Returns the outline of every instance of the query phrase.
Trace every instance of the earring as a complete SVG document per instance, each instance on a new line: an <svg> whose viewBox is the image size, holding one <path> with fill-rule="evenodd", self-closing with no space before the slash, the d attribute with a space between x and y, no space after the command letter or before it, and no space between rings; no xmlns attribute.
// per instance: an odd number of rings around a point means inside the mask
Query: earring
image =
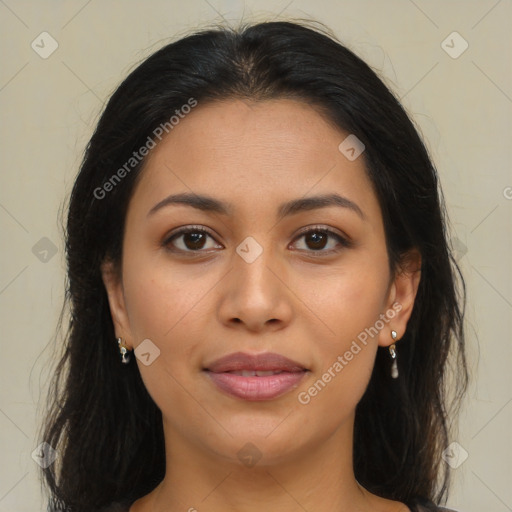
<svg viewBox="0 0 512 512"><path fill-rule="evenodd" d="M395 379L398 377L397 357L396 347L395 343L393 343L389 348L390 355L393 360L393 361L391 369L391 377ZM395 341L397 337L397 335L396 331L392 330L391 332L391 336L394 342Z"/></svg>
<svg viewBox="0 0 512 512"><path fill-rule="evenodd" d="M118 345L121 356L121 362L124 364L128 364L130 361L130 355L128 350L126 346L122 341L122 338L118 337L117 340Z"/></svg>

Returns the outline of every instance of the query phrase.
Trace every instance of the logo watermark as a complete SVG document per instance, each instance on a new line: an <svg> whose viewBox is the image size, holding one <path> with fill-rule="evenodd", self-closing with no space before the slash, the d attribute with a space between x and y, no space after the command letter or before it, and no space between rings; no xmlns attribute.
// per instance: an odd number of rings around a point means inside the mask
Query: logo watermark
<svg viewBox="0 0 512 512"><path fill-rule="evenodd" d="M134 350L135 355L140 362L146 366L151 365L160 355L161 352L157 345L156 345L149 339L144 339Z"/></svg>
<svg viewBox="0 0 512 512"><path fill-rule="evenodd" d="M365 146L363 142L354 134L350 134L339 144L338 149L349 161L353 161L357 159L365 150Z"/></svg>
<svg viewBox="0 0 512 512"><path fill-rule="evenodd" d="M58 453L52 446L45 442L43 442L35 448L31 455L32 458L41 468L46 469L54 463L57 457Z"/></svg>
<svg viewBox="0 0 512 512"><path fill-rule="evenodd" d="M468 458L469 454L458 442L454 441L442 452L442 458L452 469L456 469L462 465L466 460Z"/></svg>

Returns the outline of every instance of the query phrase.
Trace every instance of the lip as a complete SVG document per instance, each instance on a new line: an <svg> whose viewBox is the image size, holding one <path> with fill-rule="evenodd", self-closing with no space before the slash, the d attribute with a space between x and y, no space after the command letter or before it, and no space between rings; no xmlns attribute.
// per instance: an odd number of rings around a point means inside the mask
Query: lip
<svg viewBox="0 0 512 512"><path fill-rule="evenodd" d="M206 366L206 370L216 373L247 370L252 371L284 371L293 372L307 370L304 366L297 362L276 353L267 352L260 354L251 354L240 352L236 352L220 358Z"/></svg>
<svg viewBox="0 0 512 512"><path fill-rule="evenodd" d="M222 391L232 396L251 401L271 400L281 396L297 387L308 371L304 366L297 362L276 353L266 353L253 355L241 352L237 352L223 357L209 364L204 371L213 383ZM273 375L257 376L250 376L240 375L241 372L277 372Z"/></svg>

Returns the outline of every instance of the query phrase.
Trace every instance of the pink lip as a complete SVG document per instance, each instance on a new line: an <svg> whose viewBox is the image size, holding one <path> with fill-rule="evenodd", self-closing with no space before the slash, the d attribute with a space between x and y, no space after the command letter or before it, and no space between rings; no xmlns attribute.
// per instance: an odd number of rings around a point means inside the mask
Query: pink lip
<svg viewBox="0 0 512 512"><path fill-rule="evenodd" d="M233 371L249 370L274 371L283 371L294 372L307 370L299 363L276 353L265 353L253 355L241 352L236 352L218 359L206 366L206 370L217 373Z"/></svg>
<svg viewBox="0 0 512 512"><path fill-rule="evenodd" d="M307 371L302 365L276 353L267 353L254 355L238 352L219 359L208 365L205 371L215 385L221 390L232 396L253 401L258 401L274 399L297 387ZM243 376L228 372L240 372L242 371L268 371L281 372L273 375L263 376Z"/></svg>

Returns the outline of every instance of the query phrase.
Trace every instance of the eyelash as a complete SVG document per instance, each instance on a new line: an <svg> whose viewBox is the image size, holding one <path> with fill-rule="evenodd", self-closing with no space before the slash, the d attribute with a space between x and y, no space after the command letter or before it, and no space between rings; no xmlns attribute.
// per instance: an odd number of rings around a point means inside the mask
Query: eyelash
<svg viewBox="0 0 512 512"><path fill-rule="evenodd" d="M298 234L294 241L296 241L305 236L312 233L320 233L328 235L328 237L336 239L342 248L331 249L327 250L320 249L316 250L299 249L299 251L305 251L311 253L316 257L324 255L328 255L339 252L344 248L349 248L353 246L353 243L339 234L327 228L319 226L313 226L305 229ZM209 251L202 249L195 250L187 249L168 248L172 241L183 235L193 233L203 233L210 236L213 239L215 239L212 233L208 230L201 226L189 226L180 229L164 239L162 244L168 251L185 253L198 254Z"/></svg>

